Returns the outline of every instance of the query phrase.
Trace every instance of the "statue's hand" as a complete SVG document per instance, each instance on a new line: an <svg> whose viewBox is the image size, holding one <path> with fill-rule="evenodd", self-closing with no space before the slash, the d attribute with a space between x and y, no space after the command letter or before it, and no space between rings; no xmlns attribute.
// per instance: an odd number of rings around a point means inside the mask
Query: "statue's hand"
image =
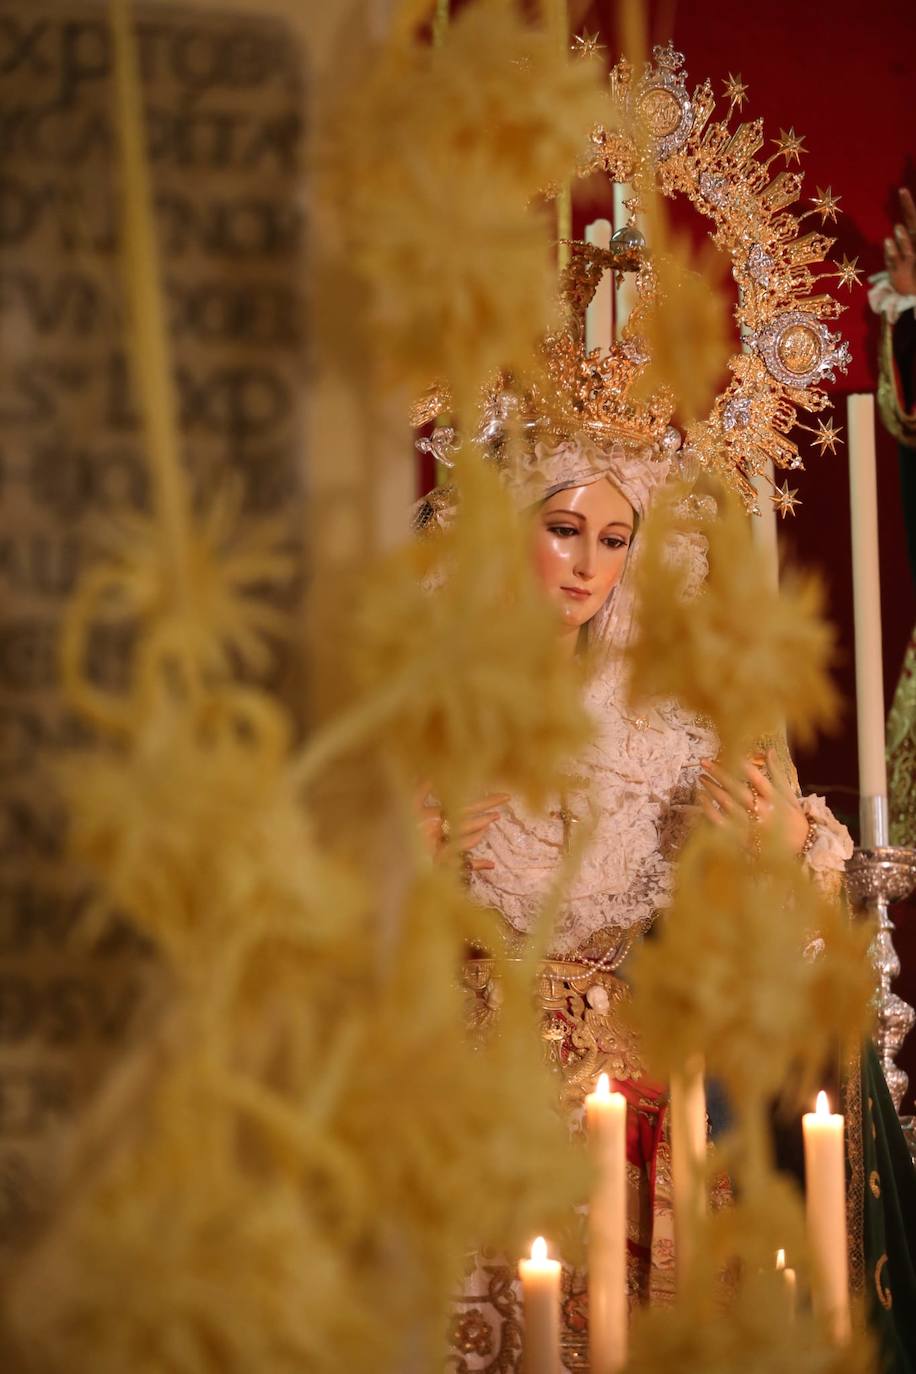
<svg viewBox="0 0 916 1374"><path fill-rule="evenodd" d="M903 222L895 225L893 235L884 240L884 256L890 284L898 293L905 296L916 295L916 210L911 193L905 189L898 191Z"/></svg>
<svg viewBox="0 0 916 1374"><path fill-rule="evenodd" d="M489 870L495 867L491 861L471 857L469 852L481 842L490 826L500 815L510 794L491 794L464 808L457 828L450 831L439 805L427 801L429 788L425 784L417 793L418 826L424 843L432 858L436 858L450 845L454 844L467 857L465 866L475 871Z"/></svg>
<svg viewBox="0 0 916 1374"><path fill-rule="evenodd" d="M752 838L751 827L759 825L762 831L782 834L792 853L801 854L808 835L808 821L799 801L788 786L774 779L773 758L769 755L770 773L764 771L759 761L748 759L743 762L741 776L732 775L714 761L703 761L698 800L704 813L715 825L738 827L748 839Z"/></svg>

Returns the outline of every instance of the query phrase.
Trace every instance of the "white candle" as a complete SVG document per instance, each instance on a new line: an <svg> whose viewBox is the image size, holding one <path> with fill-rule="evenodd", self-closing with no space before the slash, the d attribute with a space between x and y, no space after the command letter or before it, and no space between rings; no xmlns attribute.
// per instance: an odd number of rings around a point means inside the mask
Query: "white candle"
<svg viewBox="0 0 916 1374"><path fill-rule="evenodd" d="M776 1258L776 1268L782 1275L786 1290L790 1319L794 1320L796 1311L797 1293L797 1277L794 1268L787 1267L785 1261L785 1253L784 1249L779 1249Z"/></svg>
<svg viewBox="0 0 916 1374"><path fill-rule="evenodd" d="M750 479L757 495L757 502L760 513L751 517L751 530L754 543L761 553L771 587L777 591L779 587L779 553L776 509L771 499L771 495L775 482L775 473L772 461L767 459L765 473Z"/></svg>
<svg viewBox="0 0 916 1374"><path fill-rule="evenodd" d="M805 1113L803 1119L808 1237L815 1270L815 1305L827 1320L834 1340L839 1344L848 1340L850 1332L845 1184L844 1121L843 1115L831 1114L825 1092L819 1092L815 1113Z"/></svg>
<svg viewBox="0 0 916 1374"><path fill-rule="evenodd" d="M526 1374L560 1374L560 1262L547 1258L547 1244L543 1237L539 1237L532 1243L530 1259L522 1259L519 1264L519 1274L522 1282L525 1326L523 1368Z"/></svg>
<svg viewBox="0 0 916 1374"><path fill-rule="evenodd" d="M604 356L609 352L612 341L612 273L606 268L586 310L585 329L586 352L598 348ZM610 247L611 223L605 219L599 219L588 225L585 232L585 242L606 250Z"/></svg>
<svg viewBox="0 0 916 1374"><path fill-rule="evenodd" d="M706 1109L702 1059L695 1057L685 1065L683 1073L673 1076L671 1084L671 1153L676 1257L678 1277L681 1282L689 1269L694 1251L696 1227L705 1214L706 1202L705 1172L706 1136Z"/></svg>
<svg viewBox="0 0 916 1374"><path fill-rule="evenodd" d="M609 1374L622 1368L626 1359L627 1339L626 1240L626 1099L622 1094L610 1091L608 1075L601 1073L594 1093L586 1097L586 1114L590 1144L596 1168L596 1178L589 1211L588 1289L589 1295L589 1368L592 1374Z"/></svg>
<svg viewBox="0 0 916 1374"><path fill-rule="evenodd" d="M874 403L872 394L855 394L847 398L855 639L856 695L858 738L860 798L885 797L887 793L878 528ZM870 836L866 843L876 843Z"/></svg>

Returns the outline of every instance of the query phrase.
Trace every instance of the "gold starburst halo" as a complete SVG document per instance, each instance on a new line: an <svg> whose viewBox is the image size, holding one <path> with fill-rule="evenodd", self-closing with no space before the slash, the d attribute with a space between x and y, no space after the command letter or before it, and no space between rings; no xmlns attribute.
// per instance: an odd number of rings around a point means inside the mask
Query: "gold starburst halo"
<svg viewBox="0 0 916 1374"><path fill-rule="evenodd" d="M734 317L744 336L744 348L727 363L732 379L716 398L708 416L687 427L684 450L738 491L750 511L758 510L752 478L766 474L770 459L777 469L797 469L803 464L798 447L789 436L803 412L817 413L831 404L821 386L849 366L848 345L827 326L846 308L820 289L814 266L825 261L834 241L820 232L807 232L801 222L809 212L796 207L804 181L800 171L770 167L774 156L798 163L805 144L793 127L780 130L776 155L766 158L763 120L731 122L736 102L720 118L715 117L716 100L709 80L689 92L683 56L670 46L656 48L641 77L624 60L613 70L611 85L620 107L617 130L596 130L581 176L604 170L615 182L633 185L636 194L684 195L712 222L711 243L729 258L741 298ZM646 288L626 327L622 344L640 347L646 312L652 305L651 278L643 273ZM838 199L830 189L817 191L814 213L835 219ZM630 131L641 120L644 134L638 138Z"/></svg>
<svg viewBox="0 0 916 1374"><path fill-rule="evenodd" d="M618 241L607 251L574 242L564 282L569 328L554 331L542 346L533 385L522 386L529 424L540 413L552 431L572 424L599 439L604 431L617 431L675 454L681 448L685 469L699 463L739 493L749 511L760 513L753 479L775 469L800 469L802 456L790 435L803 413L815 414L832 404L821 387L849 366L848 345L827 326L846 308L822 290L813 266L825 262L834 240L819 232L806 232L801 223L811 212L796 207L804 181L800 172L770 166L780 155L797 160L804 143L792 128L780 131L776 153L767 158L762 120L731 123L736 102L716 121L716 101L709 80L688 92L683 54L657 46L641 77L625 59L612 70L609 125L594 128L587 153L576 170L581 177L604 171L615 182L633 187L631 198L647 214L648 247L638 232L631 248ZM692 364L716 359L716 375L732 374L704 417L689 420L692 395L681 395L684 380L653 355L659 306L670 313L669 286L678 273L659 250L664 217L646 212L661 197L684 195L711 223L711 243L728 259L740 293L735 318L744 338L742 350L720 360L718 332L712 312L702 312L702 348L687 350ZM583 318L604 269L636 271L637 301L621 337L606 355L585 352ZM450 409L448 390L437 387L420 405L413 422L424 423ZM835 217L837 199L829 188L814 199ZM670 424L677 407L688 420L683 437ZM488 391L484 409L491 419L496 388Z"/></svg>

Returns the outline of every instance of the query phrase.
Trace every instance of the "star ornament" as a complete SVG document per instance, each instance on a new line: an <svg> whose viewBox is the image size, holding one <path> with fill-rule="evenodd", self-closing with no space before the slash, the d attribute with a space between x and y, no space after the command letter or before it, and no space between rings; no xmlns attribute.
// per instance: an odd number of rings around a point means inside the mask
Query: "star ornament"
<svg viewBox="0 0 916 1374"><path fill-rule="evenodd" d="M810 199L814 209L820 215L822 224L826 223L828 219L832 222L836 222L840 197L833 194L832 188L828 186L825 190L818 187L816 196Z"/></svg>
<svg viewBox="0 0 916 1374"><path fill-rule="evenodd" d="M804 144L804 137L796 134L793 126L787 131L781 129L779 138L774 140L779 153L783 154L788 166L793 160L800 165L800 154L807 151Z"/></svg>
<svg viewBox="0 0 916 1374"><path fill-rule="evenodd" d="M842 443L841 430L835 427L832 419L825 421L819 419L817 431L812 431L815 436L812 441L813 446L817 447L822 456L828 451L834 455L836 451L836 443Z"/></svg>
<svg viewBox="0 0 916 1374"><path fill-rule="evenodd" d="M571 50L576 56L585 59L589 59L605 51L603 44L600 44L598 33L590 34L586 33L575 37Z"/></svg>
<svg viewBox="0 0 916 1374"><path fill-rule="evenodd" d="M841 262L837 264L839 270L838 275L838 285L849 287L861 285L861 273L862 269L858 269L858 261L857 257L851 260L845 255Z"/></svg>
<svg viewBox="0 0 916 1374"><path fill-rule="evenodd" d="M796 507L802 504L797 495L797 489L789 489L787 480L781 487L776 487L772 498L775 509L783 519L790 514L794 515Z"/></svg>
<svg viewBox="0 0 916 1374"><path fill-rule="evenodd" d="M730 101L732 105L737 105L740 110L745 102L748 88L742 79L740 74L734 75L730 73L724 84L724 94Z"/></svg>

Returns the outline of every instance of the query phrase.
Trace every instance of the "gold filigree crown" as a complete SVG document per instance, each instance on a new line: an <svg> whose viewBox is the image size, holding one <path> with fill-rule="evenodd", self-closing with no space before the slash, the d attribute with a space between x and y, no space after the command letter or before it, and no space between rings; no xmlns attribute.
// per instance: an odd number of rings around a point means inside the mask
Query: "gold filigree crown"
<svg viewBox="0 0 916 1374"><path fill-rule="evenodd" d="M803 177L799 167L805 141L791 128L770 141L775 149L766 155L762 119L732 123L748 94L739 74L724 81L725 113L714 119L716 100L708 80L689 93L683 56L670 45L658 48L638 79L625 58L610 72L614 126L596 128L576 174L584 177L599 171L630 187L630 223L615 234L609 250L574 241L562 279L566 324L543 341L534 378L519 395L508 378L500 378L486 396L479 440L493 449L511 416L526 428L551 433L578 431L678 451L719 476L757 511L756 477L771 483L775 507L785 516L796 506L796 493L773 483L769 469L798 469L803 461L791 431L808 431L820 453L834 452L840 433L829 420L805 425L800 416L818 414L832 404L822 387L849 364L848 346L827 325L847 308L821 289L828 279L848 288L861 284L857 261L825 262L835 240L805 223L817 215L822 226L837 219L839 199L828 186L799 207ZM633 392L650 359L640 327L656 296L655 272L637 226L641 196L652 187L667 197L682 193L711 223L711 242L728 256L740 296L735 314L743 345L728 362L731 377L705 417L688 426L683 436L670 425L677 399L664 389L637 401ZM584 313L605 269L636 272L637 308L608 354L584 348ZM414 410L414 423L424 424L449 408L447 392L434 388ZM447 425L419 444L447 462L455 436ZM575 50L584 51L593 41L578 39Z"/></svg>

